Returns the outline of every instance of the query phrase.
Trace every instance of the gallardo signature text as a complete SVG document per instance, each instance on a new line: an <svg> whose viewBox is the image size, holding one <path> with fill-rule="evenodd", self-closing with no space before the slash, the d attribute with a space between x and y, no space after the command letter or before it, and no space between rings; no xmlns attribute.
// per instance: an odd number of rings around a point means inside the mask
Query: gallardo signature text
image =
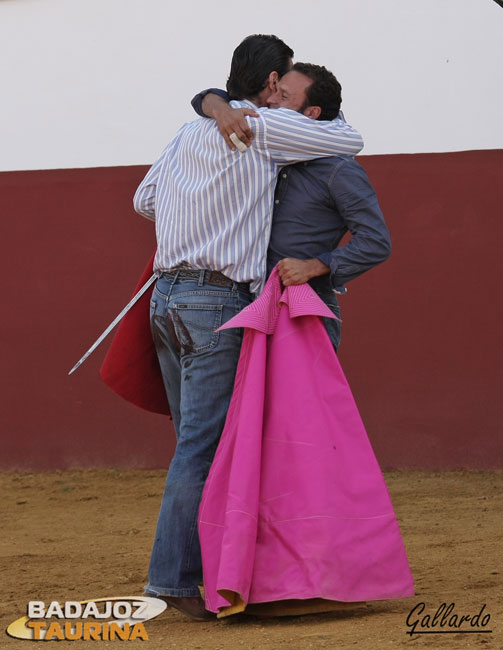
<svg viewBox="0 0 503 650"><path fill-rule="evenodd" d="M455 608L455 603L450 603L447 607L446 603L442 603L433 615L428 614L422 615L426 607L425 603L421 602L414 606L408 615L406 621L407 627L410 628L407 634L418 634L451 633L490 633L493 631L485 629L489 623L491 617L489 613L483 614L487 604L483 604L479 612L475 614L470 614L466 613L461 615L453 611Z"/></svg>

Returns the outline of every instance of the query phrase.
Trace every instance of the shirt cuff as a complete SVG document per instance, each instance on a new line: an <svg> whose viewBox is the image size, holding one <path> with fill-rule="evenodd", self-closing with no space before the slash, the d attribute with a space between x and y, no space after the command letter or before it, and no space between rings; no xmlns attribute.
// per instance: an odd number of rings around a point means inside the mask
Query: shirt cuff
<svg viewBox="0 0 503 650"><path fill-rule="evenodd" d="M332 264L331 264L333 260L332 253L326 252L327 253L322 253L316 256L316 259L318 259L327 266L331 267L331 271L329 275L330 280L330 284L335 292L340 295L347 293L347 289L344 284L338 284L334 286L333 275L334 277L334 272L332 268Z"/></svg>
<svg viewBox="0 0 503 650"><path fill-rule="evenodd" d="M329 252L325 253L322 253L316 256L316 259L318 259L327 266L330 267L331 264L332 254Z"/></svg>

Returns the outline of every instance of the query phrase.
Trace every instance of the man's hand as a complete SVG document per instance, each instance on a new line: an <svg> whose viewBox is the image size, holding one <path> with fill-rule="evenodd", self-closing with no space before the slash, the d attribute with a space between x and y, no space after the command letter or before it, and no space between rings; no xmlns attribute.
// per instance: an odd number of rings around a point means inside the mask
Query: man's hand
<svg viewBox="0 0 503 650"><path fill-rule="evenodd" d="M330 272L330 268L322 262L316 258L308 260L304 260L291 258L283 258L278 264L278 271L282 282L284 286L297 285L302 284L314 277L324 275Z"/></svg>
<svg viewBox="0 0 503 650"><path fill-rule="evenodd" d="M204 97L202 104L202 109L207 116L215 119L220 132L224 138L230 149L234 151L236 147L230 139L230 134L235 133L238 137L246 146L250 146L253 138L253 133L244 116L259 117L258 113L252 109L244 108L233 109L225 100L218 96L211 93Z"/></svg>

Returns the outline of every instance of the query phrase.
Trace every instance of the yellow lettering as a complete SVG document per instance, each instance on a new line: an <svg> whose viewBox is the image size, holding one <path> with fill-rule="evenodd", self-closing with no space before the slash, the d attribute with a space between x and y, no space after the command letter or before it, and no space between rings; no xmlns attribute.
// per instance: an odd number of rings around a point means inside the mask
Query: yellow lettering
<svg viewBox="0 0 503 650"><path fill-rule="evenodd" d="M41 640L41 630L46 627L46 621L30 620L27 624L27 626L33 629L34 635L34 640Z"/></svg>
<svg viewBox="0 0 503 650"><path fill-rule="evenodd" d="M133 627L131 631L131 636L130 634L129 640L137 640L135 639L149 640L147 632L143 623L136 623Z"/></svg>
<svg viewBox="0 0 503 650"><path fill-rule="evenodd" d="M72 630L72 622L65 622L65 628L64 626L66 640L79 640L82 636L82 622L75 623L75 631Z"/></svg>
<svg viewBox="0 0 503 650"><path fill-rule="evenodd" d="M88 622L85 622L83 627L84 629L83 640L101 640L100 631L101 633L101 626L102 625Z"/></svg>
<svg viewBox="0 0 503 650"><path fill-rule="evenodd" d="M58 640L64 640L65 638L63 630L58 622L52 622L49 626L45 639L46 641L50 640L54 638Z"/></svg>
<svg viewBox="0 0 503 650"><path fill-rule="evenodd" d="M109 628L110 636L110 640L115 640L116 636L117 637L122 640L129 640L130 626L129 622L124 624L124 629L116 622L111 622Z"/></svg>

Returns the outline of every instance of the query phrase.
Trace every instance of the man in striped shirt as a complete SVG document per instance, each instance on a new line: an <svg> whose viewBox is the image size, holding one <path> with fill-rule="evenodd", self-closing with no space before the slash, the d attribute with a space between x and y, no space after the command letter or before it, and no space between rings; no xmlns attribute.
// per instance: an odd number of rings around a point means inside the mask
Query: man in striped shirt
<svg viewBox="0 0 503 650"><path fill-rule="evenodd" d="M275 185L278 171L285 165L336 154L357 154L362 147L361 135L343 121L317 122L291 110L265 108L267 100L276 90L278 81L292 66L293 51L275 36L254 35L244 40L234 52L227 86L234 106L258 115L250 122L255 144L244 153L228 149L214 121L200 118L183 126L146 175L133 198L136 211L155 221L158 248L153 268L159 275L152 297L151 325L178 441L168 473L151 558L146 592L157 596L198 620L207 616L198 588L202 578L197 516L202 491L223 427L232 392L242 333L232 330L214 331L247 305L264 284Z"/></svg>

